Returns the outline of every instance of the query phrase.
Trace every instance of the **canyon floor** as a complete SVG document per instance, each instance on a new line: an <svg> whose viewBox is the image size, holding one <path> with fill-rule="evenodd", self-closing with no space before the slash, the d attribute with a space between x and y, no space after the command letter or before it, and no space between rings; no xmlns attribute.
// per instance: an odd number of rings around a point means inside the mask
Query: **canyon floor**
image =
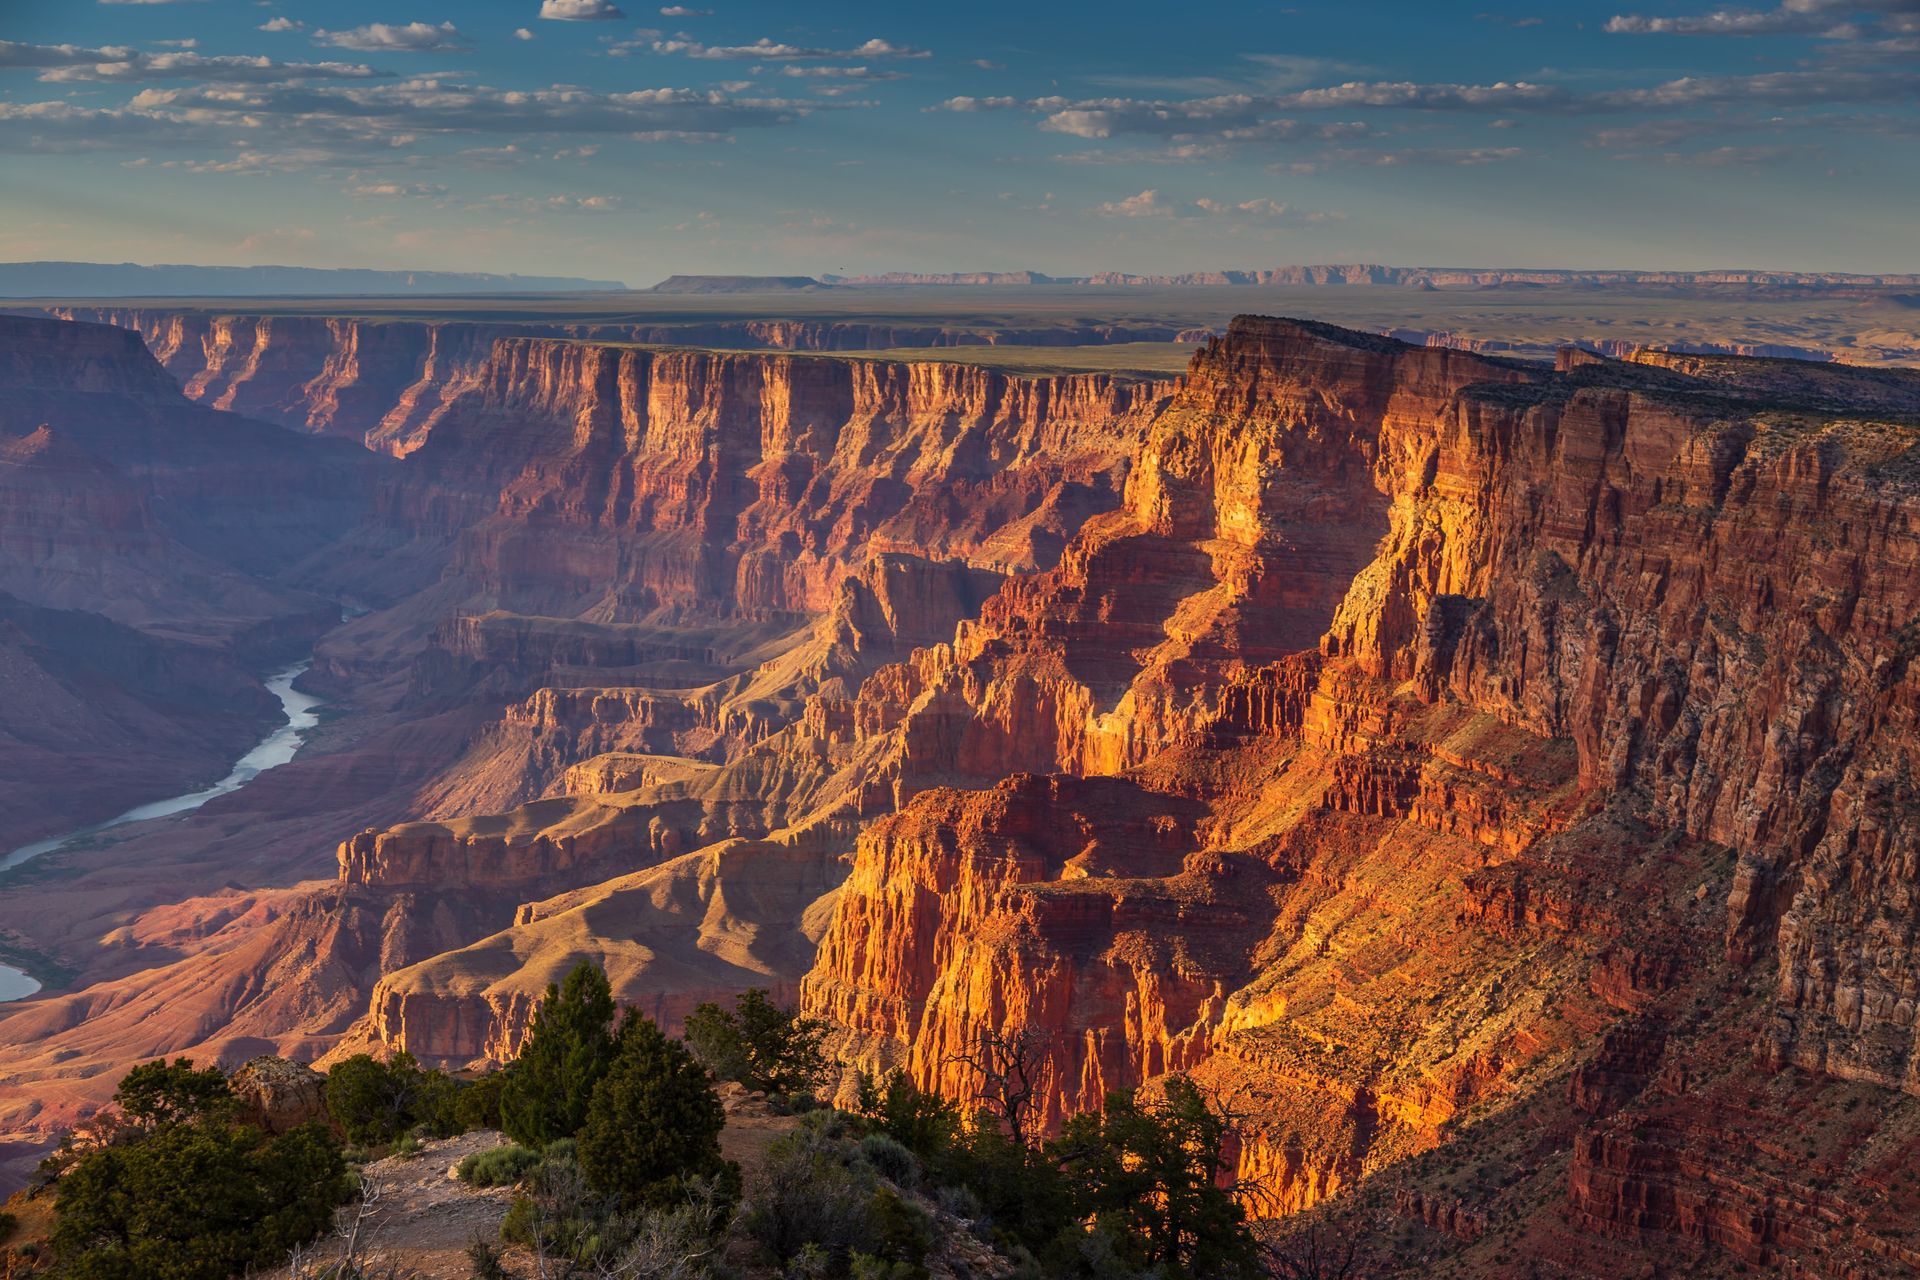
<svg viewBox="0 0 1920 1280"><path fill-rule="evenodd" d="M846 1070L898 1068L961 1100L979 1092L966 1058L997 1031L1026 1034L1044 1123L1182 1071L1235 1117L1239 1181L1277 1234L1314 1222L1363 1239L1369 1275L1920 1275L1919 831L1920 385L1910 299L1886 291L1164 288L1095 293L1033 288L459 303L37 304L0 319L1 844L19 847L212 782L277 723L262 677L300 660L319 715L293 760L190 812L106 831L0 874L0 956L44 985L0 1009L0 1185L10 1186L138 1060L400 1051L458 1068L509 1059L545 986L583 958L670 1030L694 1004L757 985L827 1021Z"/></svg>

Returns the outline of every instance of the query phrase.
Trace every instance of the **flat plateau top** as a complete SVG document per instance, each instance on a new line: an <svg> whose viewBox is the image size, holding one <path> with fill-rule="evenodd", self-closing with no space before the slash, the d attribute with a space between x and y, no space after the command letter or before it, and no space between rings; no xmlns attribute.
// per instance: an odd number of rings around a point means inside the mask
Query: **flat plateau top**
<svg viewBox="0 0 1920 1280"><path fill-rule="evenodd" d="M622 324L697 325L734 321L779 321L930 326L983 338L1010 330L1085 330L1104 326L1223 330L1233 315L1247 313L1310 317L1349 328L1450 333L1469 340L1522 344L1536 353L1562 343L1601 343L1661 347L1683 344L1720 344L1767 348L1775 355L1831 353L1862 364L1920 364L1920 293L1890 289L1797 289L1516 286L1434 291L1398 286L1103 287L1076 284L964 287L885 286L760 294L668 295L638 292L428 298L424 297L31 299L0 300L0 310L56 305L89 310L127 308L212 314L328 315L375 320L458 321L585 326ZM1079 341L1134 342L1126 332L1103 339L1076 334ZM1013 340L1040 346L1031 332Z"/></svg>

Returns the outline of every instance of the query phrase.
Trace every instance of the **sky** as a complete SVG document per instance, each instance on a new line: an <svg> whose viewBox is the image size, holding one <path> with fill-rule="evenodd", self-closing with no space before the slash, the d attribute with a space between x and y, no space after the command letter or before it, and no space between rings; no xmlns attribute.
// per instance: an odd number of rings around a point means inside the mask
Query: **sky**
<svg viewBox="0 0 1920 1280"><path fill-rule="evenodd" d="M1765 0L1750 7L1699 0L1295 0L1294 4L1028 0L938 4L724 0L665 6L614 0L0 0L0 259L275 264L567 274L647 284L673 273L845 274L892 270L1181 271L1353 260L1405 265L1920 271L1920 0Z"/></svg>

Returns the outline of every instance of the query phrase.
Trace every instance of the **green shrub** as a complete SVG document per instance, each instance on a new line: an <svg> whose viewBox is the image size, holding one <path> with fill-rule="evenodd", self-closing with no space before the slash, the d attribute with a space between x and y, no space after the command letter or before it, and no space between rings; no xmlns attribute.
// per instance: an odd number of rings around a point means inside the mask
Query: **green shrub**
<svg viewBox="0 0 1920 1280"><path fill-rule="evenodd" d="M461 1133L481 1129L499 1129L501 1125L501 1099L505 1076L503 1071L490 1071L457 1092L453 1106L455 1121Z"/></svg>
<svg viewBox="0 0 1920 1280"><path fill-rule="evenodd" d="M92 1141L62 1143L53 1242L64 1276L77 1280L222 1280L233 1273L282 1261L289 1249L310 1239L331 1223L333 1207L350 1194L352 1184L338 1144L324 1128L313 1124L276 1137L234 1122L235 1102L223 1073L180 1060L137 1067L124 1078L114 1097L122 1121Z"/></svg>
<svg viewBox="0 0 1920 1280"><path fill-rule="evenodd" d="M940 1096L919 1090L903 1071L895 1071L882 1083L863 1073L859 1080L859 1108L878 1128L924 1160L937 1160L953 1150L960 1140L964 1129L958 1107Z"/></svg>
<svg viewBox="0 0 1920 1280"><path fill-rule="evenodd" d="M271 1139L250 1127L204 1118L165 1124L138 1141L92 1151L81 1157L58 1185L54 1245L65 1275L77 1280L224 1280L233 1274L282 1262L290 1248L314 1237L331 1223L333 1207L347 1196L351 1186L336 1142L315 1124Z"/></svg>
<svg viewBox="0 0 1920 1280"><path fill-rule="evenodd" d="M519 1145L506 1145L467 1155L457 1167L457 1178L476 1187L494 1187L518 1184L542 1158L539 1153Z"/></svg>
<svg viewBox="0 0 1920 1280"><path fill-rule="evenodd" d="M679 1199L689 1179L737 1178L737 1172L720 1157L719 1136L726 1118L707 1073L679 1041L667 1038L649 1018L631 1012L621 1025L615 1059L596 1087L577 1144L579 1164L593 1189L627 1209L661 1207Z"/></svg>
<svg viewBox="0 0 1920 1280"><path fill-rule="evenodd" d="M890 1260L867 1253L857 1253L852 1256L848 1274L851 1280L915 1280L928 1274L925 1269L900 1260Z"/></svg>
<svg viewBox="0 0 1920 1280"><path fill-rule="evenodd" d="M788 1274L849 1275L861 1254L900 1265L904 1271L871 1273L885 1276L924 1277L924 1260L934 1241L933 1225L925 1212L882 1183L844 1124L825 1121L804 1126L776 1143L753 1180L741 1218L742 1231Z"/></svg>
<svg viewBox="0 0 1920 1280"><path fill-rule="evenodd" d="M384 1063L362 1053L334 1066L327 1079L326 1100L330 1116L351 1141L365 1145L390 1142L418 1127L435 1137L449 1137L463 1131L456 1117L459 1085L439 1070L422 1071L410 1053L400 1052Z"/></svg>
<svg viewBox="0 0 1920 1280"><path fill-rule="evenodd" d="M969 1187L963 1185L939 1187L934 1194L934 1201L944 1212L969 1223L978 1221L986 1216L985 1206L978 1195Z"/></svg>
<svg viewBox="0 0 1920 1280"><path fill-rule="evenodd" d="M477 1233L466 1248L473 1280L515 1280L504 1265L499 1247Z"/></svg>
<svg viewBox="0 0 1920 1280"><path fill-rule="evenodd" d="M14 1235L18 1228L18 1217L10 1212L0 1211L0 1243L4 1243Z"/></svg>
<svg viewBox="0 0 1920 1280"><path fill-rule="evenodd" d="M861 1157L883 1177L903 1188L911 1190L918 1185L921 1172L920 1163L913 1153L887 1133L872 1133L861 1139L857 1148Z"/></svg>
<svg viewBox="0 0 1920 1280"><path fill-rule="evenodd" d="M684 1035L687 1046L718 1079L737 1081L772 1095L813 1095L825 1071L826 1061L822 1045L827 1025L771 1003L766 990L753 988L737 997L732 1012L712 1003L702 1003L686 1018Z"/></svg>
<svg viewBox="0 0 1920 1280"><path fill-rule="evenodd" d="M609 982L599 969L584 961L573 969L560 985L549 985L546 996L534 1016L520 1054L505 1074L500 1097L501 1128L517 1142L535 1147L580 1132L595 1088L613 1060L615 1046L612 1031L615 1009Z"/></svg>
<svg viewBox="0 0 1920 1280"><path fill-rule="evenodd" d="M170 1064L160 1060L132 1068L118 1085L114 1098L125 1117L145 1128L215 1116L230 1116L237 1106L227 1076L216 1067L195 1070L191 1059L181 1057Z"/></svg>

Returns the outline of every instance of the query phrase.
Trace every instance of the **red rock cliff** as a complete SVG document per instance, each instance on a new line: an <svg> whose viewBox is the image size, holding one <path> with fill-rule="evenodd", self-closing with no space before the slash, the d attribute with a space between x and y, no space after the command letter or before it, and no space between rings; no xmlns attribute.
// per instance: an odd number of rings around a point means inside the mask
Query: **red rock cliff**
<svg viewBox="0 0 1920 1280"><path fill-rule="evenodd" d="M1148 429L1120 511L1088 522L1052 571L1012 581L954 641L870 678L850 714L865 735L890 743L907 793L953 772L983 781L1011 771L1126 772L1169 819L1197 799L1208 816L1175 822L1177 865L1069 871L1084 836L1017 825L1022 853L978 853L968 831L1006 802L932 790L866 835L804 995L872 1063L904 1062L925 1083L966 1094L953 1052L989 1028L1033 1027L1049 1043L1051 1107L1086 1105L1095 1089L1178 1067L1256 1094L1267 1122L1241 1156L1277 1207L1299 1208L1438 1141L1454 1115L1531 1094L1535 1079L1623 1010L1664 1009L1708 973L1778 971L1770 1012L1748 1008L1744 1035L1764 1059L1915 1092L1916 834L1910 822L1917 690L1903 630L1919 602L1912 448L1920 378L1714 359L1667 371L1589 361L1560 373L1294 322L1244 320L1197 357L1185 389ZM1256 870L1223 926L1194 879L1209 858ZM1144 951L1111 922L1155 907ZM1646 910L1622 915L1614 894L1638 883Z"/></svg>

